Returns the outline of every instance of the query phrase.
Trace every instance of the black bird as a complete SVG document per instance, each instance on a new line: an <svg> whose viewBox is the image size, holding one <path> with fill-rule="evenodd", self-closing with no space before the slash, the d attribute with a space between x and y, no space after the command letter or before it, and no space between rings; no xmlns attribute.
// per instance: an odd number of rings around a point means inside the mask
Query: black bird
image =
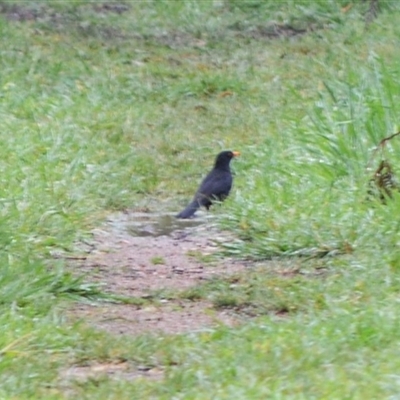
<svg viewBox="0 0 400 400"><path fill-rule="evenodd" d="M189 218L194 215L194 214L200 206L204 206L208 210L214 200L222 201L229 195L232 185L233 180L230 168L230 162L232 158L240 155L240 153L235 151L223 151L217 155L214 167L207 176L203 180L192 201L183 211L175 217L184 219Z"/></svg>

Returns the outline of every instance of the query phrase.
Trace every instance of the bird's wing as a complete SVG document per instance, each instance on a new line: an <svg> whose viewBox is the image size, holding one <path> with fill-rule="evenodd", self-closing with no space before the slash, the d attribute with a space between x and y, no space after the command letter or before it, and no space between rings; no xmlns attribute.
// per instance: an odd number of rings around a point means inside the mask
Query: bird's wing
<svg viewBox="0 0 400 400"><path fill-rule="evenodd" d="M231 190L232 184L232 176L230 172L224 171L212 170L206 177L201 184L197 194L208 197L214 197L227 196Z"/></svg>

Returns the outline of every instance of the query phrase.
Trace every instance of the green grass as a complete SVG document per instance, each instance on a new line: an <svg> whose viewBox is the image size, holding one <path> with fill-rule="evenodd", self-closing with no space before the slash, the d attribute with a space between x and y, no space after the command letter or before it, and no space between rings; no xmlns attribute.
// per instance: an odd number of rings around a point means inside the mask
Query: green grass
<svg viewBox="0 0 400 400"><path fill-rule="evenodd" d="M372 153L378 141L399 129L400 65L397 58L400 7L394 2L380 2L379 17L366 27L365 18L368 2L354 2L347 11L348 1L164 1L129 2L127 12L100 11L88 2L2 2L0 65L0 225L0 299L2 332L0 336L0 398L63 398L73 395L80 398L243 399L261 398L328 399L394 398L398 394L399 297L399 196L385 206L376 201L366 201L368 182L382 155ZM178 211L190 198L201 176L219 150L229 148L243 153L234 163L235 187L229 200L213 211L222 226L234 232L238 239L223 247L226 253L251 260L284 260L285 265L299 266L300 273L286 275L272 263L231 280L215 280L176 297L211 300L215 307L232 309L257 317L236 328L221 327L195 334L114 338L69 321L64 312L70 299L97 298L104 296L97 288L67 273L62 262L51 257L54 251L73 251L74 245L111 212L162 199L167 211ZM165 370L164 380L93 378L82 383L62 381L60 371L78 363L125 360L133 365L157 365ZM399 175L399 139L393 139L384 154ZM7 20L15 5L41 17L19 21ZM311 29L307 34L295 37L269 38L277 29ZM161 262L155 253L154 264Z"/></svg>
<svg viewBox="0 0 400 400"><path fill-rule="evenodd" d="M154 256L156 257L152 257L150 261L153 265L160 265L165 264L165 260L164 257L158 256Z"/></svg>

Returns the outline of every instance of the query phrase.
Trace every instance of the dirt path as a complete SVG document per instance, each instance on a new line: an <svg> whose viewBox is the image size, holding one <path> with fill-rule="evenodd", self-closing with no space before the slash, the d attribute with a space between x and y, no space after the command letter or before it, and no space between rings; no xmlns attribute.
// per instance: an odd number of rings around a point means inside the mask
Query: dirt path
<svg viewBox="0 0 400 400"><path fill-rule="evenodd" d="M104 227L93 232L93 245L86 259L73 266L87 276L87 280L103 284L105 291L116 295L147 299L160 291L175 292L188 289L216 276L229 275L245 270L246 266L240 262L229 259L211 262L203 262L219 249L214 240L223 241L231 240L227 232L222 234L211 221L200 219L180 224L167 215L159 216L138 213L128 214L121 213L113 216ZM127 334L134 335L151 332L174 334L200 330L220 324L233 325L239 322L239 317L227 311L215 310L210 301L179 299L169 300L167 295L164 300L161 295L161 300L146 305L101 303L93 305L80 304L74 308L73 315L78 318L83 318L97 328L103 329L113 334ZM133 236L132 231L141 235Z"/></svg>

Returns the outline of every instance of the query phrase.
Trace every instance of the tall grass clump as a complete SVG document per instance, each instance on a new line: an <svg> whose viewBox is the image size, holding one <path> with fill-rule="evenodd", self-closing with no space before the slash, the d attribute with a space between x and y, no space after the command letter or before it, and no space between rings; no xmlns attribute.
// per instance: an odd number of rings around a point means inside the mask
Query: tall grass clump
<svg viewBox="0 0 400 400"><path fill-rule="evenodd" d="M243 176L237 185L233 216L224 218L226 224L237 228L241 239L228 245L230 252L243 252L258 258L270 257L274 255L320 255L333 252L350 253L361 247L378 248L396 245L399 240L398 223L394 216L399 214L400 206L396 192L393 200L384 205L377 199L372 199L367 196L369 180L382 157L389 160L395 171L398 170L400 141L395 138L381 151L374 151L380 140L396 131L396 117L400 112L399 99L400 88L397 68L387 68L381 60L373 55L366 66L356 70L350 63L340 79L332 70L331 79L322 82L317 101L307 115L300 119L292 119L288 124L288 132L267 140L264 145L251 150L256 164L247 165Z"/></svg>

